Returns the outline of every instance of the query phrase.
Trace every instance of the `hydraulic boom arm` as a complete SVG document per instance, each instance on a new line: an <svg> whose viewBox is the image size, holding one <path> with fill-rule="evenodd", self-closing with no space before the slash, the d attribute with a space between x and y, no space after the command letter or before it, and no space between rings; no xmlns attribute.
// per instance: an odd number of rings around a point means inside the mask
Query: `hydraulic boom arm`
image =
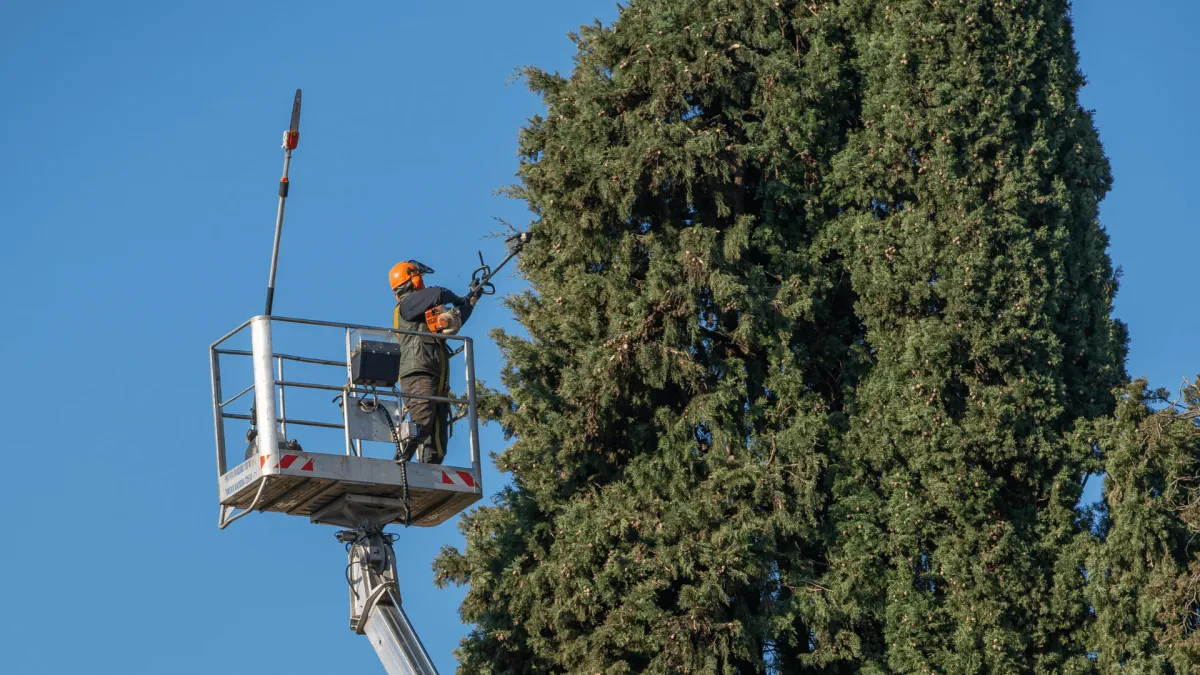
<svg viewBox="0 0 1200 675"><path fill-rule="evenodd" d="M382 532L382 528L371 522L365 522L356 529L338 532L338 539L346 544L349 560L346 577L350 584L351 629L368 637L388 675L439 675L403 609L397 582L396 558L393 547L394 536Z"/></svg>

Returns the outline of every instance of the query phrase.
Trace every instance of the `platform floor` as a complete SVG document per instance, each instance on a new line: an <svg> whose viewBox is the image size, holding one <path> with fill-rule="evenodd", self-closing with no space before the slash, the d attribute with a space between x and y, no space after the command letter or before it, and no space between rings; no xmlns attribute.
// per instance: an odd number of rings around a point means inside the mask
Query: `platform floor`
<svg viewBox="0 0 1200 675"><path fill-rule="evenodd" d="M291 470L272 473L269 465L256 472L253 459L226 474L222 482L230 487L221 504L242 509L250 508L262 480L269 481L255 510L308 517L344 495L350 495L402 499L403 492L397 464L384 460L304 453L293 464ZM474 480L469 469L410 463L408 467L411 514L410 525L428 527L439 525L479 500L481 496L474 488ZM321 475L320 466L327 463L324 458L351 465L357 474L367 474L376 479L371 481L355 480ZM317 461L318 471L300 471L310 457ZM235 482L238 473L248 474ZM398 517L392 523L401 524L403 519ZM361 467L370 467L370 471L357 471Z"/></svg>

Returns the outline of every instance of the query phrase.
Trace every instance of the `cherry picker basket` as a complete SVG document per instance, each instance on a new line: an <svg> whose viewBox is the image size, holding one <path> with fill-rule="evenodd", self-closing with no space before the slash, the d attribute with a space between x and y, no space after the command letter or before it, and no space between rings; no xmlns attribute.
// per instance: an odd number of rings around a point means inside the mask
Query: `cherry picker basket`
<svg viewBox="0 0 1200 675"><path fill-rule="evenodd" d="M271 316L255 316L209 346L220 504L219 527L224 527L254 510L308 517L313 522L355 528L367 512L375 522L436 526L482 498L473 341L467 337ZM398 460L394 456L405 434L404 400L422 399L443 403L464 411L469 451L469 468ZM407 335L459 344L465 367L465 398L409 394L393 387L399 335ZM286 414L287 394L300 391L336 394L335 403L328 403L325 420L290 417ZM291 331L309 331L302 343L326 348L322 357L275 352L272 328L284 325ZM221 369L230 359L251 361L252 382L227 399ZM228 459L226 421L246 421L251 432L245 458L231 464ZM288 428L341 430L340 439L288 439ZM285 379L285 364L322 372L321 376ZM384 456L364 456L364 443L384 444ZM227 346L245 337L248 328L249 350ZM344 358L327 358L331 346L340 351L344 342ZM236 413L236 409L251 401L250 410Z"/></svg>

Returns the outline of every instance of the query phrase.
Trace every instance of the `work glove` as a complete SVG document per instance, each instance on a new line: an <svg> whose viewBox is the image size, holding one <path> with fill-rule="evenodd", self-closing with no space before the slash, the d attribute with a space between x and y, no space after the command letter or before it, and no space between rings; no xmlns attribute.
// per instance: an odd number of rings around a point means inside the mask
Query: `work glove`
<svg viewBox="0 0 1200 675"><path fill-rule="evenodd" d="M490 283L481 281L480 279L473 279L469 288L467 296L472 305L483 295L487 294L489 295L495 293L495 287Z"/></svg>

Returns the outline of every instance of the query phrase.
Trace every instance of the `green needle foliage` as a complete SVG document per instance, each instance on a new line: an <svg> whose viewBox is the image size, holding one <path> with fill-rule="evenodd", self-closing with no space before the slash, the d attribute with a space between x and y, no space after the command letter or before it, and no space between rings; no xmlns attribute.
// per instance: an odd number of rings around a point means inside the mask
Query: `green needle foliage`
<svg viewBox="0 0 1200 675"><path fill-rule="evenodd" d="M1096 650L1101 673L1200 673L1200 538L1200 433L1194 421L1200 417L1200 388L1186 386L1181 400L1170 404L1164 391L1147 391L1142 380L1119 391L1119 403L1113 416L1095 423L1095 436L1108 473L1103 503L1098 506L1097 537L1087 563L1090 581L1087 595L1096 616L1090 643Z"/></svg>
<svg viewBox="0 0 1200 675"><path fill-rule="evenodd" d="M1080 76L1066 0L632 0L613 25L591 24L572 36L579 51L569 77L530 68L523 73L547 108L521 131L519 184L510 190L535 213L534 238L519 263L531 290L508 301L528 335L499 334L507 392L484 401L514 442L496 461L513 479L494 505L464 515L465 552L447 548L435 565L440 582L468 585L461 615L476 627L460 648L461 673L1033 673L1114 671L1163 640L1186 644L1194 623L1165 625L1156 611L1168 590L1185 617L1181 576L1124 576L1130 553L1109 551L1076 506L1088 473L1104 470L1099 445L1139 472L1132 448L1141 396L1107 420L1124 376L1126 331L1110 314L1116 281L1096 213L1112 179L1090 115L1079 106ZM1096 531L1174 555L1178 574L1189 569L1177 513L1156 506L1172 533L1130 532L1124 518L1141 518L1127 491L1121 506L1101 515ZM1108 607L1134 607L1146 639L1115 656L1121 626ZM1102 594L1088 585L1088 570L1121 569Z"/></svg>
<svg viewBox="0 0 1200 675"><path fill-rule="evenodd" d="M866 2L855 29L856 61L863 75L861 117L831 179L846 205L831 234L848 263L874 365L860 381L847 433L831 461L834 503L827 520L836 530L827 577L831 605L846 615L831 637L828 657L859 664L864 672L1081 672L1090 666L1078 626L1088 618L1081 571L1085 549L1076 513L1089 452L1074 430L1080 420L1103 415L1111 404L1109 390L1123 379L1124 331L1109 317L1115 283L1096 209L1111 179L1091 118L1077 103L1081 84L1065 2Z"/></svg>
<svg viewBox="0 0 1200 675"><path fill-rule="evenodd" d="M811 599L824 570L821 513L828 503L824 466L860 373L870 361L844 260L816 241L840 212L823 182L857 117L855 86L841 20L804 10L796 3L644 2L627 8L613 27L586 27L577 37L577 65L569 79L530 69L526 74L549 108L522 132L521 196L539 217L521 265L534 291L510 302L530 337L500 336L511 400L503 403L502 424L518 440L498 459L515 483L496 506L466 517L467 555L448 552L439 563L443 578L471 586L462 614L480 627L461 649L463 672L757 672L775 655L809 652L819 617Z"/></svg>

